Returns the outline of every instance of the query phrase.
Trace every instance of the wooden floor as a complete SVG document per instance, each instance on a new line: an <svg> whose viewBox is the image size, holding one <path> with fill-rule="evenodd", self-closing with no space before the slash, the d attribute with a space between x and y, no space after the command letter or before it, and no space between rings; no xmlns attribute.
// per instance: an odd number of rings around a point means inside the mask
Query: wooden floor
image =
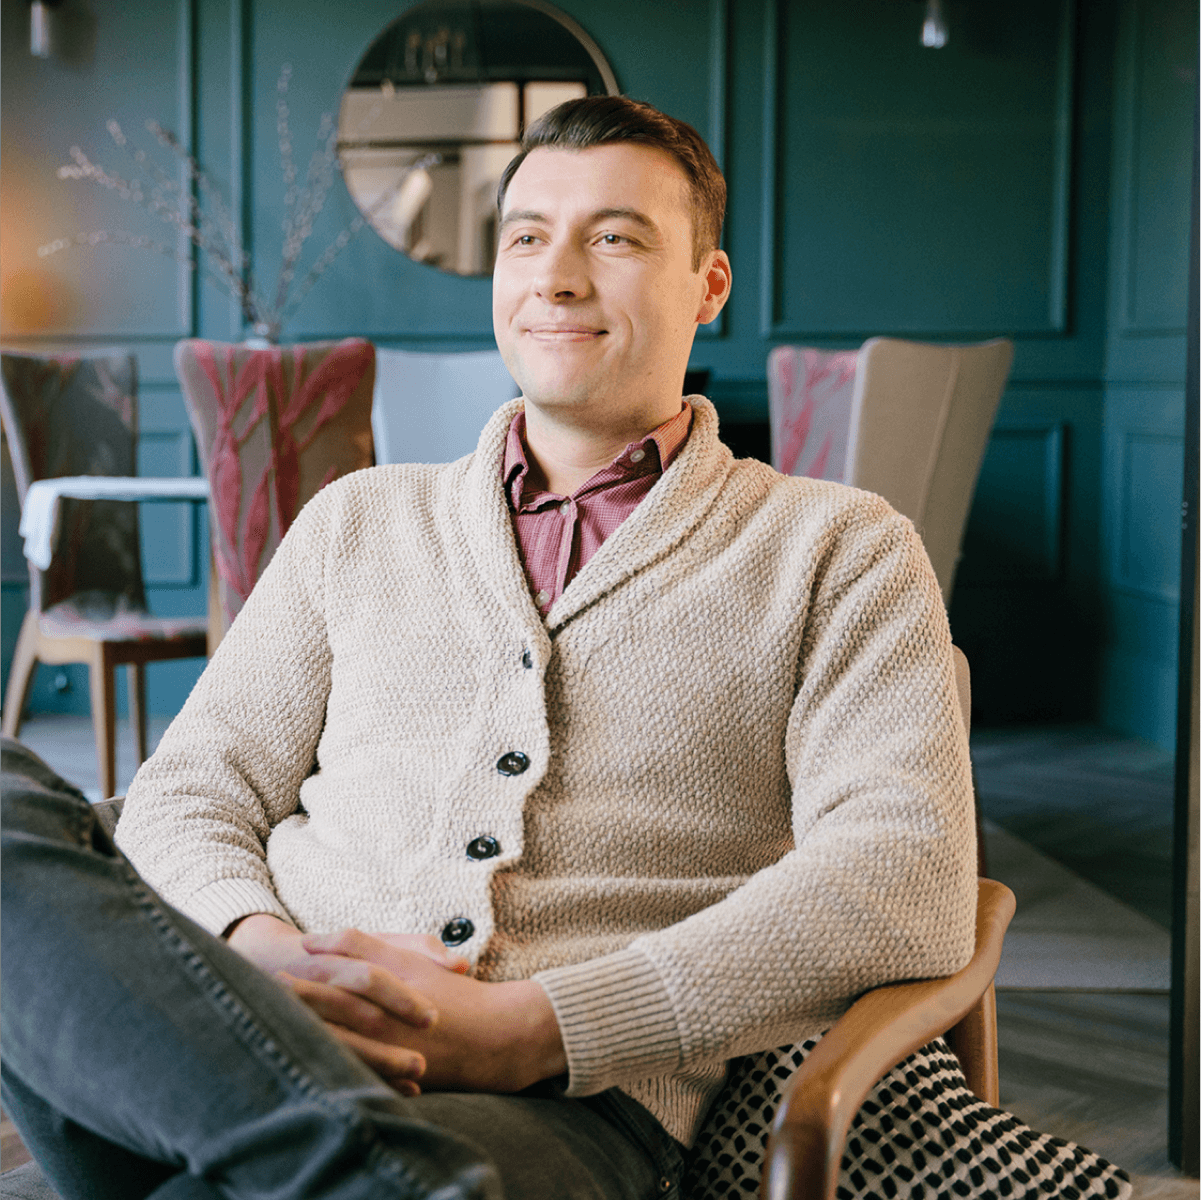
<svg viewBox="0 0 1201 1200"><path fill-rule="evenodd" d="M1036 1128L1084 1144L1130 1171L1138 1200L1191 1200L1199 1196L1197 1180L1184 1179L1167 1161L1168 994L1160 988L1098 990L1046 987L1001 989L998 994L1001 1104ZM1170 918L1171 756L1154 746L1114 736L1092 726L978 731L971 742L984 817L1036 850L1024 859L1026 875L1047 857L1133 911L1132 919L1165 928ZM63 774L95 797L96 770L89 723L77 717L41 717L27 723L21 738ZM0 1159L5 1169L24 1161L24 1150L8 1120L0 1124ZM119 791L127 785L133 766L126 729L119 731L126 750L118 765ZM152 742L161 734L161 722L151 730Z"/></svg>
<svg viewBox="0 0 1201 1200"><path fill-rule="evenodd" d="M998 995L1001 1104L1035 1127L1086 1145L1127 1169L1135 1179L1136 1198L1197 1198L1198 1181L1182 1178L1166 1157L1169 993L1160 989L1095 991L999 989ZM983 816L1163 929L1171 922L1172 756L1154 745L1118 737L1091 725L979 731L972 736L973 761Z"/></svg>

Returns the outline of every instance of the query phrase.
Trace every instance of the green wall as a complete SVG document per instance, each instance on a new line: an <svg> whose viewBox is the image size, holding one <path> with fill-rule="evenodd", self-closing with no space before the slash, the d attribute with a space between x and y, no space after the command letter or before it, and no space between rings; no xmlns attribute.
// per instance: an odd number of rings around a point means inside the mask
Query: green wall
<svg viewBox="0 0 1201 1200"><path fill-rule="evenodd" d="M1104 368L1102 473L1106 483L1102 509L1104 618L1098 712L1107 724L1170 745L1174 739L1186 350L1187 236L1193 145L1192 115L1197 96L1197 6L1170 0L1142 0L1122 7L1117 39L1107 352Z"/></svg>
<svg viewBox="0 0 1201 1200"><path fill-rule="evenodd" d="M692 365L712 370L711 394L729 426L766 421L765 355L784 341L845 348L882 332L928 340L966 340L1006 333L1017 341L1015 365L983 469L951 612L953 633L973 662L977 721L1094 718L1170 743L1182 420L1184 269L1196 51L1196 8L1185 0L1017 0L1004 6L949 0L950 45L935 53L919 46L920 6L888 0L660 0L561 1L604 49L624 89L694 123L710 141L731 183L726 243L735 267L735 293L721 320L699 337ZM104 246L38 259L35 246L83 228L162 232L116 197L53 177L73 144L116 166L103 124L113 116L132 134L149 115L177 131L236 202L266 279L278 265L282 203L274 89L281 64L292 64L292 132L301 155L371 39L407 4L370 0L335 10L310 0L200 0L96 6L92 48L72 61L34 61L25 50L26 3L1 0L0 258L6 344L132 345L141 356L144 469L189 471L195 459L169 356L178 336L242 337L235 307L170 260ZM491 345L488 281L455 279L409 262L366 231L328 271L284 333L295 339L363 334L383 345L452 349ZM160 506L147 527L148 570L159 606L204 608L202 517ZM23 603L9 502L4 506L4 667ZM188 666L155 669L150 706L172 711L196 672ZM312 239L320 249L355 213L338 181ZM45 671L35 703L83 708L86 686L60 696Z"/></svg>

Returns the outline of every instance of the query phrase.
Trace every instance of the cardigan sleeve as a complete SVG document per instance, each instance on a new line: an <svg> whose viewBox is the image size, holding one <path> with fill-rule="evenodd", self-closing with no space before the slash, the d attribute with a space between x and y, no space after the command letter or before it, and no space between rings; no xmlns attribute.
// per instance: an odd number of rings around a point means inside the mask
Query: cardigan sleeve
<svg viewBox="0 0 1201 1200"><path fill-rule="evenodd" d="M261 911L292 921L273 886L264 848L270 829L297 809L300 785L312 769L329 693L331 660L322 608L323 556L333 484L302 509L152 757L141 767L129 789L117 830L117 843L147 882L172 904L218 936L237 918Z"/></svg>
<svg viewBox="0 0 1201 1200"><path fill-rule="evenodd" d="M891 512L888 519L832 539L808 608L798 671L798 688L787 725L785 754L792 795L793 849L714 905L604 957L536 974L556 1009L569 1059L568 1094L578 1096L803 1039L828 1028L858 994L888 981L951 974L971 957L974 939L975 891L974 815L966 735L957 700L948 626L936 580L912 524Z"/></svg>

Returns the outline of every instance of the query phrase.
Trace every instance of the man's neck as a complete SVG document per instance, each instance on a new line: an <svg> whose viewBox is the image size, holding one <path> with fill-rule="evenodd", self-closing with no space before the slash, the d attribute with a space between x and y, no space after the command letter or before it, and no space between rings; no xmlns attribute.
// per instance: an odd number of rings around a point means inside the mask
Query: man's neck
<svg viewBox="0 0 1201 1200"><path fill-rule="evenodd" d="M639 440L680 411L678 400L675 407L667 406L666 411L647 412L636 417L599 428L594 425L583 426L546 413L527 402L525 436L530 468L530 483L553 493L570 496L600 470L607 466L631 443Z"/></svg>

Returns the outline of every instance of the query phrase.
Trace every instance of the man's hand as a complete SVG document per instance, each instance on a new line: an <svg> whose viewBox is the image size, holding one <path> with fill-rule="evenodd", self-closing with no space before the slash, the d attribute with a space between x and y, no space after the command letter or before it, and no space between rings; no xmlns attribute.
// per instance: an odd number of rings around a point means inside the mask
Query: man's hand
<svg viewBox="0 0 1201 1200"><path fill-rule="evenodd" d="M358 1048L360 1038L374 1046L415 1053L426 1062L421 1084L428 1090L517 1091L566 1070L566 1059L558 1025L547 994L533 981L494 983L473 980L439 965L434 956L412 946L413 939L405 935L375 936L349 929L340 933L303 935L302 944L309 958L289 966L282 979L378 1072L379 1067ZM412 996L422 997L438 1015L422 1026L412 1006Z"/></svg>
<svg viewBox="0 0 1201 1200"><path fill-rule="evenodd" d="M437 1010L421 993L370 962L349 960L343 955L327 963L304 947L304 936L298 929L269 914L258 913L243 918L226 933L229 944L261 968L290 987L310 973L329 978L335 991L344 989L339 1009L344 1020L332 1021L321 1008L310 1004L323 1018L335 1036L398 1091L415 1096L420 1090L416 1082L426 1072L423 1055L406 1046L397 1029L425 1029L436 1020ZM450 953L436 938L419 935L380 935L382 943L438 965L432 969L461 974L469 970L467 961ZM309 999L294 987L302 1001Z"/></svg>

